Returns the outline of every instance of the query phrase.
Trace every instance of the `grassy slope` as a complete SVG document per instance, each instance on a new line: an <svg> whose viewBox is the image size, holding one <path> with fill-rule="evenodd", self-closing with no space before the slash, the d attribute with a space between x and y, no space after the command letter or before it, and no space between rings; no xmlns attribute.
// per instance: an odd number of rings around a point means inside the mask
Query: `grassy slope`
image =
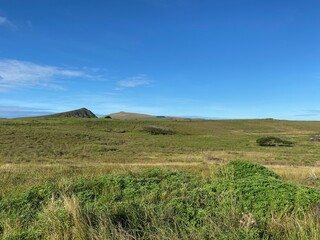
<svg viewBox="0 0 320 240"><path fill-rule="evenodd" d="M266 163L280 163L317 165L320 152L319 143L308 141L309 137L320 132L320 122L296 122L261 120L207 121L201 120L195 121L175 120L132 120L86 119L22 119L20 120L0 120L0 163L18 163L33 162L37 163L82 162L131 162L170 162L174 161L193 162L201 162L216 158L221 160L240 159L246 159ZM279 136L296 142L293 148L280 147L274 148L258 147L255 142L257 138L270 135ZM155 125L167 127L175 130L177 134L169 136L154 136L142 131L145 125Z"/></svg>

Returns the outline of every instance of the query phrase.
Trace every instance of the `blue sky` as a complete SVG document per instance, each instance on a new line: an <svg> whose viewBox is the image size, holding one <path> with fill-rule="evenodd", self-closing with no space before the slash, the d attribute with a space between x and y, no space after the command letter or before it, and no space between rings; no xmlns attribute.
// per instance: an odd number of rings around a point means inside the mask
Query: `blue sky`
<svg viewBox="0 0 320 240"><path fill-rule="evenodd" d="M0 117L29 116L70 110L85 107L100 115L121 111L139 112L157 115L184 116L196 116L216 118L264 118L320 120L320 2L313 0L302 1L290 0L222 0L96 0L0 0Z"/></svg>

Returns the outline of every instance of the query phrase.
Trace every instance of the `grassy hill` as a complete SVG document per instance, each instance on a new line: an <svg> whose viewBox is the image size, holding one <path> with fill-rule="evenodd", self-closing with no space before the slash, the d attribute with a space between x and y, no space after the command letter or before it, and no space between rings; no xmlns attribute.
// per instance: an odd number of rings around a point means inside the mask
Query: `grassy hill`
<svg viewBox="0 0 320 240"><path fill-rule="evenodd" d="M157 117L151 115L145 114L136 113L126 112L116 112L118 113L113 113L106 116L109 116L113 119L128 120L132 120L137 119L135 120L152 119Z"/></svg>
<svg viewBox="0 0 320 240"><path fill-rule="evenodd" d="M0 119L0 239L58 239L62 238L71 239L107 239L131 238L138 239L213 239L288 239L291 233L291 239L319 239L319 222L314 215L317 211L320 169L320 142L309 141L312 136L319 135L320 122L308 122L269 120L207 120L161 119L155 118L135 120L124 120L97 118L50 118ZM258 139L271 136L294 143L287 146L264 147L257 144ZM148 131L148 126L171 130L173 134L154 134ZM275 172L271 172L250 163L260 163ZM306 189L304 185L312 186Z"/></svg>
<svg viewBox="0 0 320 240"><path fill-rule="evenodd" d="M103 118L109 118L121 120L145 120L158 119L177 120L204 120L200 118L184 117L166 116L155 116L147 114L136 113L126 112L120 111L122 112L113 113L106 116Z"/></svg>

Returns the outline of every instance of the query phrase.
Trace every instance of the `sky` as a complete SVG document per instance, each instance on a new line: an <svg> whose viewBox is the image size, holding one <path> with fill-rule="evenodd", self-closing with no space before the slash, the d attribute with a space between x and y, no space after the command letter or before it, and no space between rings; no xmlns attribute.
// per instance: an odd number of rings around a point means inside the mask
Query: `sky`
<svg viewBox="0 0 320 240"><path fill-rule="evenodd" d="M156 115L235 119L240 118L270 118L295 120L320 120L320 1L314 0L126 0L0 0L0 117L5 118L40 115L71 110L86 107L99 116L121 111L135 112Z"/></svg>

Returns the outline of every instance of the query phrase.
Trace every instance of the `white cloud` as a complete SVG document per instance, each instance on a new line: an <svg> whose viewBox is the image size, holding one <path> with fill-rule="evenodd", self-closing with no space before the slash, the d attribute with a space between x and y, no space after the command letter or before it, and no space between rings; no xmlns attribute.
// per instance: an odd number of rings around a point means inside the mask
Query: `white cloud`
<svg viewBox="0 0 320 240"><path fill-rule="evenodd" d="M14 28L16 27L13 23L6 18L7 17L0 16L0 26L6 26Z"/></svg>
<svg viewBox="0 0 320 240"><path fill-rule="evenodd" d="M9 89L18 88L23 88L40 87L54 89L62 89L63 87L58 84L58 79L79 77L80 78L90 78L91 76L82 71L74 70L53 66L49 66L41 65L30 62L14 60L10 60L6 59L2 60L0 58L0 91L5 91Z"/></svg>
<svg viewBox="0 0 320 240"><path fill-rule="evenodd" d="M118 85L122 87L128 88L132 88L144 85L149 85L151 82L151 80L148 80L145 75L142 75L142 74L135 77L131 77L124 80L118 81Z"/></svg>

